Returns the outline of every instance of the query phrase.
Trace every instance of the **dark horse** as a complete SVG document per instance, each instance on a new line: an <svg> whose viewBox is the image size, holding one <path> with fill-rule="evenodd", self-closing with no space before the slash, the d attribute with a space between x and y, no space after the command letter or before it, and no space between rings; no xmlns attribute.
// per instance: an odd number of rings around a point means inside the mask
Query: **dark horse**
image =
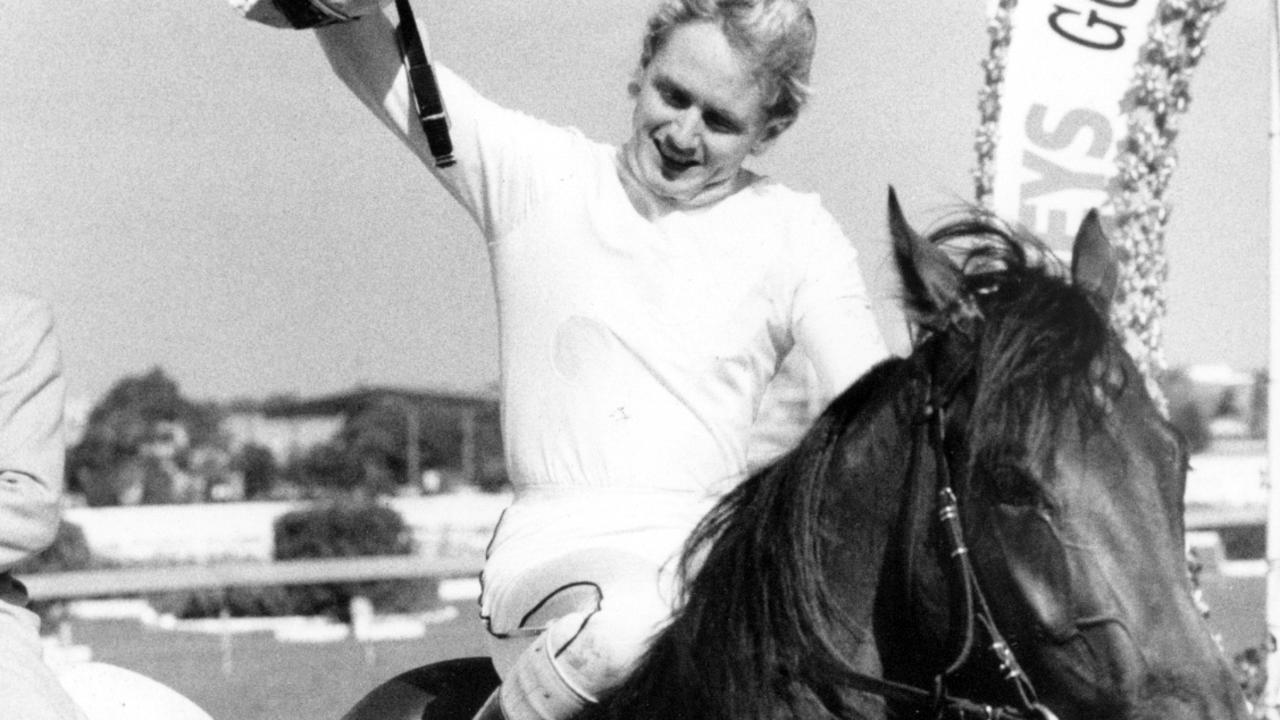
<svg viewBox="0 0 1280 720"><path fill-rule="evenodd" d="M774 720L780 718L981 717L1166 720L1247 717L1241 692L1193 602L1184 556L1183 495L1188 456L1178 436L1159 412L1107 319L1117 277L1111 249L1092 213L1081 227L1069 272L1042 246L978 215L954 222L923 238L907 225L891 192L890 227L907 310L919 332L911 356L884 361L831 404L795 449L739 486L706 518L687 546L685 603L622 688L595 712L611 720ZM346 718L402 718L465 719L497 681L481 659L469 659L411 670L374 690Z"/></svg>

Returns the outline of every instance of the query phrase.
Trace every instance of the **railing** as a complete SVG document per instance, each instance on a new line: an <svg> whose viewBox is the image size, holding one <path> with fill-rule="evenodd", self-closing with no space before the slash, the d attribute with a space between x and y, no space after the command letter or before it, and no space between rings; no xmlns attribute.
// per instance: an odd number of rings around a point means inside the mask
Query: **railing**
<svg viewBox="0 0 1280 720"><path fill-rule="evenodd" d="M297 585L427 578L443 580L473 578L479 574L483 562L481 557L443 558L415 555L379 556L261 562L240 562L149 568L129 568L32 574L20 577L32 600L67 600L129 596L159 592L222 589L233 587ZM224 602L221 614L221 668L224 675L232 673L234 658L229 612ZM365 640L371 607L361 598L352 598L350 632L357 641ZM58 627L57 635L63 647L72 646L70 627L63 621ZM366 662L372 664L375 658L373 645L364 642Z"/></svg>
<svg viewBox="0 0 1280 720"><path fill-rule="evenodd" d="M297 585L424 578L451 579L477 576L483 563L480 558L445 559L407 555L403 556L377 556L265 562L240 562L148 568L127 568L33 574L19 577L27 587L32 600L66 600L101 597L116 597L158 592L211 589L245 586Z"/></svg>

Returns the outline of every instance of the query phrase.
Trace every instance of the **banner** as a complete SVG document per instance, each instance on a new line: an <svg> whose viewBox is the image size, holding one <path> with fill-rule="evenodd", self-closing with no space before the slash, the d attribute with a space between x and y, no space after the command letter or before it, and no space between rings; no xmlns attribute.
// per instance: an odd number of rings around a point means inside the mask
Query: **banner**
<svg viewBox="0 0 1280 720"><path fill-rule="evenodd" d="M1054 250L1065 256L1078 223L1088 209L1096 207L1110 220L1110 234L1121 258L1118 296L1111 315L1159 407L1167 410L1157 379L1166 367L1163 350L1163 322L1166 312L1164 230L1168 215L1166 191L1178 158L1174 148L1179 116L1189 107L1191 74L1203 55L1206 30L1226 0L1060 0L1052 4L1034 0L997 0L989 22L990 53L983 63L986 81L979 95L981 118L976 138L979 165L975 176L977 201L1002 219L1023 226L1046 239Z"/></svg>
<svg viewBox="0 0 1280 720"><path fill-rule="evenodd" d="M1107 213L1108 185L1117 173L1116 159L1129 122L1122 103L1134 80L1135 68L1160 0L1078 0L1006 2L994 7L992 56L987 61L988 95L982 100L990 161L980 168L979 201L1007 222L1019 224L1045 239L1056 251L1069 252L1076 228L1086 212L1095 207ZM978 150L982 153L984 139L981 131Z"/></svg>

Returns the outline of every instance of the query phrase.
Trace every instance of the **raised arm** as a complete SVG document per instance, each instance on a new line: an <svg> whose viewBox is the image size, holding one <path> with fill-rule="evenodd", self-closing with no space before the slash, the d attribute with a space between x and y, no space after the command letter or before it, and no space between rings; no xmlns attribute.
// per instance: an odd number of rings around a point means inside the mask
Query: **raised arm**
<svg viewBox="0 0 1280 720"><path fill-rule="evenodd" d="M270 25L280 25L263 17L264 8L292 8L319 7L353 16L314 29L332 69L365 106L401 139L467 211L490 242L521 222L540 188L554 183L566 172L559 167L571 147L581 151L587 144L577 132L552 125L491 102L442 64L431 63L448 119L451 163L437 164L419 119L397 39L398 16L394 8L380 8L391 0L231 0L247 18ZM427 33L421 22L414 24L425 44ZM418 82L420 92L427 84Z"/></svg>
<svg viewBox="0 0 1280 720"><path fill-rule="evenodd" d="M399 136L426 162L431 162L430 149L410 103L408 86L389 6L394 0L228 0L246 19L272 27L300 29L314 28L322 48L337 75L376 116ZM425 45L427 34L420 22L414 24Z"/></svg>
<svg viewBox="0 0 1280 720"><path fill-rule="evenodd" d="M389 128L399 136L429 166L434 164L426 139L410 101L410 92L395 33L395 25L385 11L377 11L353 21L321 27L315 30L321 46L336 74L367 107ZM426 28L418 23L419 34L426 40Z"/></svg>
<svg viewBox="0 0 1280 720"><path fill-rule="evenodd" d="M45 303L24 296L0 294L0 572L37 553L52 542L59 523L60 501L64 485L65 448L63 434L64 389L59 352L53 332L52 314Z"/></svg>

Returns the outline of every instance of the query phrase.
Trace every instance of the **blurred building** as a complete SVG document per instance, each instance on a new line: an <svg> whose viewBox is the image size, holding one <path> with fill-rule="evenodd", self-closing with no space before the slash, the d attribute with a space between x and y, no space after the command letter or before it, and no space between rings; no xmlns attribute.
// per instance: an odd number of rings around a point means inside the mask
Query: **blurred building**
<svg viewBox="0 0 1280 720"><path fill-rule="evenodd" d="M233 453L251 444L267 448L282 466L320 445L333 441L351 420L375 408L396 408L404 414L406 437L417 437L423 428L435 428L450 446L443 454L449 458L446 463L419 456L416 443L405 443L407 486L415 491L436 492L460 486L492 487L506 477L502 450L499 405L496 392L469 393L395 387L361 387L349 391L307 398L277 398L257 404L242 403L228 414L222 424Z"/></svg>
<svg viewBox="0 0 1280 720"><path fill-rule="evenodd" d="M1215 439L1226 440L1258 436L1257 430L1264 425L1260 416L1267 410L1261 400L1265 390L1265 383L1258 373L1243 372L1225 365L1213 364L1188 365L1184 370L1185 376L1189 383L1188 400L1195 405L1207 423L1210 436Z"/></svg>
<svg viewBox="0 0 1280 720"><path fill-rule="evenodd" d="M334 438L342 428L345 415L328 407L312 409L301 399L297 405L281 406L273 405L237 408L228 414L221 425L228 438L230 450L236 452L251 444L267 448L278 463L286 463L311 449Z"/></svg>

